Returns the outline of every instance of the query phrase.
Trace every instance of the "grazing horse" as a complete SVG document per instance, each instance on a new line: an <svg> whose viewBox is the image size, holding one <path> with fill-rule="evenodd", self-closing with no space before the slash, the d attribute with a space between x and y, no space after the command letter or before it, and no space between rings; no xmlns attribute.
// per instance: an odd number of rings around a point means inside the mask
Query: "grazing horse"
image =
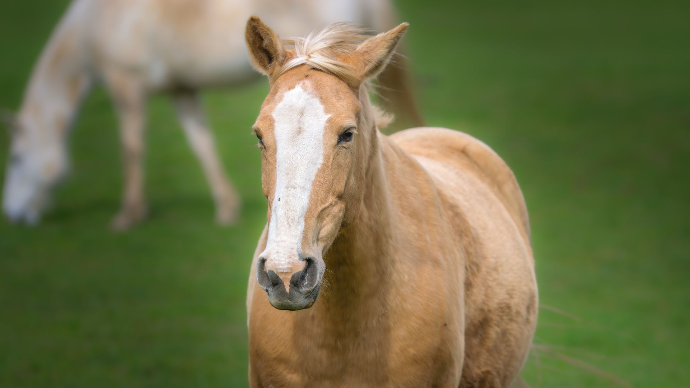
<svg viewBox="0 0 690 388"><path fill-rule="evenodd" d="M146 214L142 163L146 99L152 93L166 93L171 97L188 141L201 164L216 203L216 219L221 223L231 223L236 217L239 205L238 196L227 178L199 100L199 90L211 87L229 87L259 78L251 68L243 37L245 20L252 14L265 15L291 34L302 35L314 28L341 20L363 23L372 28L391 28L395 17L389 0L350 1L344 0L75 0L54 32L32 74L19 113L11 122L12 141L4 191L3 208L11 221L37 224L50 196L51 189L67 171L66 137L81 100L95 80L103 81L113 100L119 120L124 163L124 189L121 209L111 224L117 229L124 229L140 221ZM411 94L389 93L390 97L419 121ZM383 92L400 87L406 76L398 67L383 80L389 83Z"/></svg>
<svg viewBox="0 0 690 388"><path fill-rule="evenodd" d="M249 378L251 387L508 387L520 371L530 348L537 318L538 299L527 211L521 191L510 168L485 144L465 134L442 128L413 128L388 137L377 130L383 116L370 104L367 81L384 69L408 25L404 24L367 40L359 31L341 23L302 39L283 41L256 16L247 23L246 38L254 67L269 78L271 87L254 126L262 158L262 187L268 202L267 224L259 240L250 273L247 299L250 361Z"/></svg>

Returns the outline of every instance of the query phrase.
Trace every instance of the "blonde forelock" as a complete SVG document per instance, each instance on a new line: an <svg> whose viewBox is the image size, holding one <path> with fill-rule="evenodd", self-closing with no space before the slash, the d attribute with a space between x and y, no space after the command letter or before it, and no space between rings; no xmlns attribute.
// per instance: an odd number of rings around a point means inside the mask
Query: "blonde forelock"
<svg viewBox="0 0 690 388"><path fill-rule="evenodd" d="M356 85L361 81L356 68L342 60L343 56L354 52L360 44L369 37L364 29L359 28L349 23L336 23L311 33L305 38L291 38L282 41L285 48L293 51L287 60L276 72L273 79L277 78L289 70L302 65L306 65L333 75L352 85Z"/></svg>
<svg viewBox="0 0 690 388"><path fill-rule="evenodd" d="M341 79L350 85L361 85L364 96L369 93L370 86L368 81L362 82L361 76L356 67L343 61L343 58L352 53L366 40L370 37L365 30L348 23L336 23L311 33L305 38L289 38L282 41L285 48L291 51L288 55L288 60L278 68L272 77L272 82L288 71L299 66L304 65L333 75ZM394 120L394 116L377 107L373 107L371 119L378 128L385 128Z"/></svg>

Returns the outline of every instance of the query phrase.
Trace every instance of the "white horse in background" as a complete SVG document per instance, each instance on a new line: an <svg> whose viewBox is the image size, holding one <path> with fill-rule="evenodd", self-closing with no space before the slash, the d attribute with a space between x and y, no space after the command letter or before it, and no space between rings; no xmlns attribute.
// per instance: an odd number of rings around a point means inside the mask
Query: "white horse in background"
<svg viewBox="0 0 690 388"><path fill-rule="evenodd" d="M170 95L188 140L201 164L215 200L217 222L224 224L234 222L239 211L239 199L224 170L199 100L199 89L214 87L231 87L257 78L251 68L244 38L245 20L255 13L291 36L300 36L317 27L339 21L350 21L378 31L395 26L394 12L389 0L74 0L51 37L32 74L19 112L9 123L12 135L10 155L4 188L3 209L12 222L38 223L53 188L68 170L66 138L81 101L95 81L102 81L111 95L119 120L124 163L124 187L121 209L111 223L115 229L125 229L142 220L146 214L142 163L146 100L150 94L163 93ZM411 93L390 96L415 121L419 121ZM400 68L393 68L393 75L383 77L382 84L401 89L406 76Z"/></svg>

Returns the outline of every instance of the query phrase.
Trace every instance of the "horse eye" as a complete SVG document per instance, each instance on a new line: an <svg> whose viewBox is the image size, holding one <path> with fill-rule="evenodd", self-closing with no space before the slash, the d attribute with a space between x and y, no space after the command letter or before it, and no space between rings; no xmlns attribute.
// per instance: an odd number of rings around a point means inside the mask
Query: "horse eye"
<svg viewBox="0 0 690 388"><path fill-rule="evenodd" d="M261 136L258 134L256 134L257 138L258 138L259 144L260 147L264 147L264 142L263 144L262 136Z"/></svg>
<svg viewBox="0 0 690 388"><path fill-rule="evenodd" d="M340 134L338 138L338 144L350 142L352 141L354 134L354 130L353 128L349 128Z"/></svg>

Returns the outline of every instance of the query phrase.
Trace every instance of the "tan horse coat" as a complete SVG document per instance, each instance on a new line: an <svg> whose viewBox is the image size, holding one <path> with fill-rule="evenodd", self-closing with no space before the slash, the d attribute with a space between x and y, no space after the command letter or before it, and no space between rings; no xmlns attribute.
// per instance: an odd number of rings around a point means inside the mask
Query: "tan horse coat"
<svg viewBox="0 0 690 388"><path fill-rule="evenodd" d="M247 298L250 364L249 377L251 387L425 387L508 387L518 374L526 358L536 324L538 303L528 219L523 197L511 169L489 147L464 133L438 128L416 128L386 137L375 126L375 113L369 101L365 80L383 68L407 25L370 39L345 54L331 54L363 76L360 85L347 84L343 79L306 65L298 66L275 78L279 68L296 54L282 47L277 36L256 18L248 23L247 39L257 68L271 77L272 87L254 127L261 140L263 185L269 204L267 226L258 243L250 275ZM274 130L277 106L299 87L319 100L329 118L324 129L324 161L315 176L306 213L303 240L299 243L309 263L289 258L292 269L281 271L267 247L276 200L276 134ZM322 253L325 267L315 302L298 311L280 311L270 304L282 302L256 279L260 273L272 267L286 285L303 265L305 274L311 262L318 262ZM345 146L330 146L343 125L354 118L357 128L355 138Z"/></svg>

